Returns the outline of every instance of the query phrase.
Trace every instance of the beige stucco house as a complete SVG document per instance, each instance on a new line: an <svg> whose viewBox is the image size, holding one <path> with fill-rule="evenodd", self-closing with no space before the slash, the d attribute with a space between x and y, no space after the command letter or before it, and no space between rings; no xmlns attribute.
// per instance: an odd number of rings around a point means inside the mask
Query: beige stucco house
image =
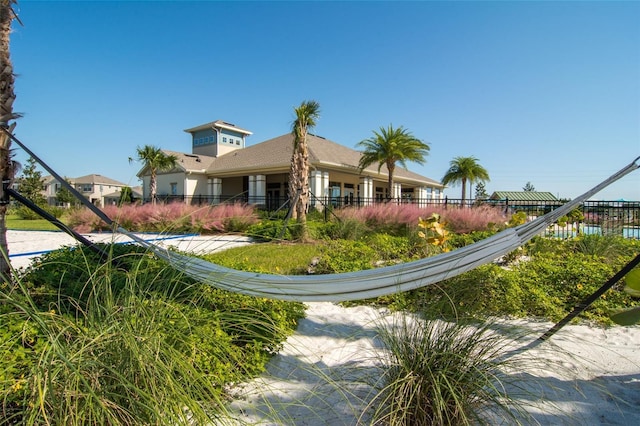
<svg viewBox="0 0 640 426"><path fill-rule="evenodd" d="M98 206L103 206L118 203L122 189L128 185L110 178L97 174L91 174L75 178L66 178L69 183L92 203ZM58 205L57 194L62 186L60 182L52 176L45 176L43 186L43 191L49 205ZM135 197L142 198L141 188L132 188Z"/></svg>
<svg viewBox="0 0 640 426"><path fill-rule="evenodd" d="M160 199L213 204L231 200L238 200L273 208L282 205L287 199L287 184L293 147L293 137L290 133L247 147L245 138L253 133L229 123L220 120L185 130L192 138L192 154L163 150L167 154L177 156L179 166L173 170L157 173L157 194ZM357 168L361 153L319 136L308 135L310 172L311 205L320 209L329 203L335 205L356 204L365 205L387 198L388 177L386 165L378 173L377 164L361 171ZM394 176L394 187L390 197L399 201L425 203L443 198L443 185L439 182L397 166ZM143 180L143 195L145 200L149 199L149 171L144 167L137 175Z"/></svg>

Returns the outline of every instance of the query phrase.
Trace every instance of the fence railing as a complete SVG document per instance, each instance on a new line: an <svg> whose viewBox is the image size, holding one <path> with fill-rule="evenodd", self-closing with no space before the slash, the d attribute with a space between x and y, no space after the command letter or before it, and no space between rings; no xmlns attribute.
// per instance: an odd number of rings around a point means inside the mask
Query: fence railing
<svg viewBox="0 0 640 426"><path fill-rule="evenodd" d="M640 239L640 201L585 201L576 209L583 216L574 222L563 221L549 228L548 235L560 238L566 238L581 234L619 235L628 238ZM523 211L531 219L547 213L563 205L564 201L516 200L470 200L454 199L446 197L442 199L425 199L417 200L409 198L392 199L370 198L347 196L345 197L336 197L314 198L312 204L320 209L339 209L349 207L359 208L378 204L391 203L402 205L415 205L423 208L437 206L447 209L452 208L472 208L482 206L491 206L502 211L507 215ZM245 193L231 197L191 196L158 196L158 201L163 203L180 202L195 205L210 205L236 202L253 204L261 210L269 212L289 209L288 197L250 197Z"/></svg>

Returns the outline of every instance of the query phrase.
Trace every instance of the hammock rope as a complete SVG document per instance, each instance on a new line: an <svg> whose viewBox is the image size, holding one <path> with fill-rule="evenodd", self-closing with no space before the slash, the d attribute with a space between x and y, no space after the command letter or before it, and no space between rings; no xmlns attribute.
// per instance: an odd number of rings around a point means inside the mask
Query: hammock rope
<svg viewBox="0 0 640 426"><path fill-rule="evenodd" d="M69 184L6 129L2 128L5 133L48 171L55 178L87 207L117 232L125 235L160 258L166 261L173 267L200 282L230 291L253 296L300 302L322 301L337 302L372 298L415 289L451 278L490 262L518 248L586 200L606 187L639 168L639 157L588 191L558 208L525 224L504 230L488 238L450 252L406 263L356 272L322 275L289 276L246 272L224 267L207 261L163 248L147 241L119 226Z"/></svg>

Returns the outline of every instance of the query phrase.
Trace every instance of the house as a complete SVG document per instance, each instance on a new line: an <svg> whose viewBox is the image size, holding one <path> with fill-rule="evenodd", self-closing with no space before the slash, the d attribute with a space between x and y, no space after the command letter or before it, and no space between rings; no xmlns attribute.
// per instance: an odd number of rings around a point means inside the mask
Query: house
<svg viewBox="0 0 640 426"><path fill-rule="evenodd" d="M97 174L92 174L76 178L66 178L69 183L92 203L98 206L103 206L116 203L118 201L121 190L128 185L107 177ZM49 205L58 205L57 195L58 191L62 188L62 184L52 176L46 176L44 179L43 191ZM142 198L141 190L138 188L137 194L134 190L134 197Z"/></svg>
<svg viewBox="0 0 640 426"><path fill-rule="evenodd" d="M245 138L253 133L227 122L219 120L184 130L191 135L192 154L163 150L166 154L178 157L178 168L157 174L157 197L166 200L179 200L195 203L204 202L214 204L230 200L238 200L270 207L278 207L288 199L287 186L293 146L293 137L290 133L247 147ZM439 200L443 197L443 184L400 167L394 172L394 187L391 194L387 194L388 174L384 165L378 173L377 163L360 172L358 165L361 153L320 136L310 134L307 139L309 150L311 205L320 209L328 203L339 205L355 203L368 204L388 197L409 202ZM137 173L143 182L144 198L149 199L149 170L144 167Z"/></svg>

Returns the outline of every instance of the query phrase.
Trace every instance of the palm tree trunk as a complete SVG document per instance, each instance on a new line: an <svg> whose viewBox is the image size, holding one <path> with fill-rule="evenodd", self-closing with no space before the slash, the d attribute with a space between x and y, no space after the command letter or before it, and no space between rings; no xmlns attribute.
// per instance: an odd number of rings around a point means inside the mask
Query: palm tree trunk
<svg viewBox="0 0 640 426"><path fill-rule="evenodd" d="M461 203L461 207L463 207L465 206L465 202L466 186L467 180L466 178L462 178L461 185L462 183L462 192Z"/></svg>
<svg viewBox="0 0 640 426"><path fill-rule="evenodd" d="M388 190L387 199L390 200L393 198L394 175L395 169L395 164L393 163L387 163L388 175Z"/></svg>
<svg viewBox="0 0 640 426"><path fill-rule="evenodd" d="M156 194L157 188L156 190L157 185L156 180L156 174L154 170L152 170L150 176L149 187L150 197L152 205L156 204Z"/></svg>
<svg viewBox="0 0 640 426"><path fill-rule="evenodd" d="M10 58L9 45L12 21L15 16L12 6L15 1L3 0L0 6L0 126L9 129L9 121L16 118L13 112L13 103L15 99L13 67ZM4 190L6 185L10 185L13 179L14 169L10 152L11 140L7 134L0 132L0 175L1 179L0 186L0 276L6 280L10 275L10 264L8 260L8 246L6 236L6 223L5 219L9 200Z"/></svg>
<svg viewBox="0 0 640 426"><path fill-rule="evenodd" d="M297 219L297 213L298 191L300 187L299 176L298 172L299 168L298 152L297 145L294 145L294 150L292 155L288 186L288 192L290 205L289 209L291 213L290 217L295 220Z"/></svg>
<svg viewBox="0 0 640 426"><path fill-rule="evenodd" d="M307 241L309 236L308 233L306 218L307 207L309 203L309 195L308 191L309 185L309 175L308 154L308 150L306 138L306 129L302 129L301 134L301 139L298 145L298 150L299 184L300 192L296 206L296 210L297 220L300 226L300 239L303 241Z"/></svg>

